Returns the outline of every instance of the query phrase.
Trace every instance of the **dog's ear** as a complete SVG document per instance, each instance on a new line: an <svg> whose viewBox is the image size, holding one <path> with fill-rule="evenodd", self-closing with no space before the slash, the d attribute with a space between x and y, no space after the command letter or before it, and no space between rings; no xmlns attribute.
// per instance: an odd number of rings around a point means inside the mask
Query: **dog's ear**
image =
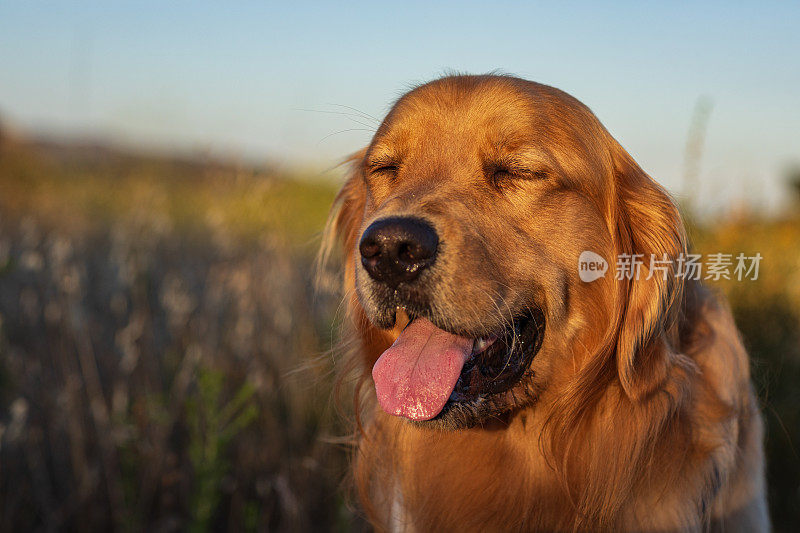
<svg viewBox="0 0 800 533"><path fill-rule="evenodd" d="M616 348L617 366L619 380L628 397L634 400L642 398L659 387L666 379L674 352L672 336L669 332L677 321L683 290L683 280L676 275L677 258L686 252L686 235L678 209L667 194L633 159L616 141L612 141L617 205L617 252L615 273L619 284L621 320ZM630 268L631 280L625 275L620 279L620 274ZM640 262L639 267L628 267Z"/></svg>
<svg viewBox="0 0 800 533"><path fill-rule="evenodd" d="M329 289L342 278L331 271L330 265L333 254L340 251L344 252L343 262L345 266L345 288L350 287L354 283L352 269L349 264L351 254L355 247L359 229L363 219L366 196L363 174L363 161L366 149L352 155L344 162L348 167L345 182L336 197L331 208L322 236L322 240L317 259L317 285Z"/></svg>

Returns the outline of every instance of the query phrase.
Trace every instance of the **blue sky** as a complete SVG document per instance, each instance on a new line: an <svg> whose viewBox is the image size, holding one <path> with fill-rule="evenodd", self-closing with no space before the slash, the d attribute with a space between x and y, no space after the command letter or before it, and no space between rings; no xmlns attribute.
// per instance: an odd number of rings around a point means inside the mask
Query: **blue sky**
<svg viewBox="0 0 800 533"><path fill-rule="evenodd" d="M380 118L393 100L413 83L428 80L448 70L483 72L498 69L562 88L585 102L649 173L675 192L682 192L683 157L692 111L700 95L713 100L697 194L706 205L744 201L771 206L781 201L780 179L784 166L800 157L800 3L713 3L672 5L637 2L600 5L595 3L467 2L324 3L316 2L39 2L6 0L0 4L0 114L23 129L63 134L77 134L160 148L200 149L323 169L367 142L374 123L340 114L351 107Z"/></svg>

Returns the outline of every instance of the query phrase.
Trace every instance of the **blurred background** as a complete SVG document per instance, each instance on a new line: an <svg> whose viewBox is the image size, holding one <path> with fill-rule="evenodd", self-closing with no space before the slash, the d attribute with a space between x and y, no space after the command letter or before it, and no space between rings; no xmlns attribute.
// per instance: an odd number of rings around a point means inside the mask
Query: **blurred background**
<svg viewBox="0 0 800 533"><path fill-rule="evenodd" d="M387 9L375 3L0 2L0 530L359 530L365 528L346 491L347 424L331 404L338 294L313 291L313 258L328 208L341 180L340 159L366 144L393 100L414 85L452 71L480 73L498 70L559 87L586 103L637 161L679 199L697 252L763 255L758 280L709 282L728 295L747 346L766 423L771 513L777 531L796 531L800 520L800 132L800 6L796 3L700 3L672 8L631 2L602 7L588 3L403 3Z"/></svg>

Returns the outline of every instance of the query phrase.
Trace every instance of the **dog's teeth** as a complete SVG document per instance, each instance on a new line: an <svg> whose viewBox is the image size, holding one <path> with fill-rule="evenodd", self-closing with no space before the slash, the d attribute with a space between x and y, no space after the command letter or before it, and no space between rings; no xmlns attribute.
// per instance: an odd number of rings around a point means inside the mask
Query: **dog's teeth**
<svg viewBox="0 0 800 533"><path fill-rule="evenodd" d="M476 354L480 353L485 350L494 343L497 339L497 335L489 335L491 336L476 338L474 341L472 353Z"/></svg>
<svg viewBox="0 0 800 533"><path fill-rule="evenodd" d="M486 337L482 337L477 339L476 339L473 346L473 352L480 352L484 350L489 344L489 342Z"/></svg>

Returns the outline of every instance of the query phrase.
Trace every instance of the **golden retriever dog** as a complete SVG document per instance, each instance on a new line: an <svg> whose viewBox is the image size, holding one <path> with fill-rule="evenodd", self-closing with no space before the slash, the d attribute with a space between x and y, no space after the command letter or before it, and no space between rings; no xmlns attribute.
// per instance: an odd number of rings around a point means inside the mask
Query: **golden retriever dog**
<svg viewBox="0 0 800 533"><path fill-rule="evenodd" d="M366 148L351 159L351 171L330 214L322 260L339 246L343 252L347 334L363 386L356 396L358 426L352 473L363 508L378 531L759 531L768 530L760 411L751 385L748 358L726 302L678 270L688 244L680 214L664 190L646 174L582 103L555 88L507 76L455 75L419 86L398 99ZM578 270L583 251L589 251L597 279L583 281ZM645 258L630 275L615 273L620 257Z"/></svg>

